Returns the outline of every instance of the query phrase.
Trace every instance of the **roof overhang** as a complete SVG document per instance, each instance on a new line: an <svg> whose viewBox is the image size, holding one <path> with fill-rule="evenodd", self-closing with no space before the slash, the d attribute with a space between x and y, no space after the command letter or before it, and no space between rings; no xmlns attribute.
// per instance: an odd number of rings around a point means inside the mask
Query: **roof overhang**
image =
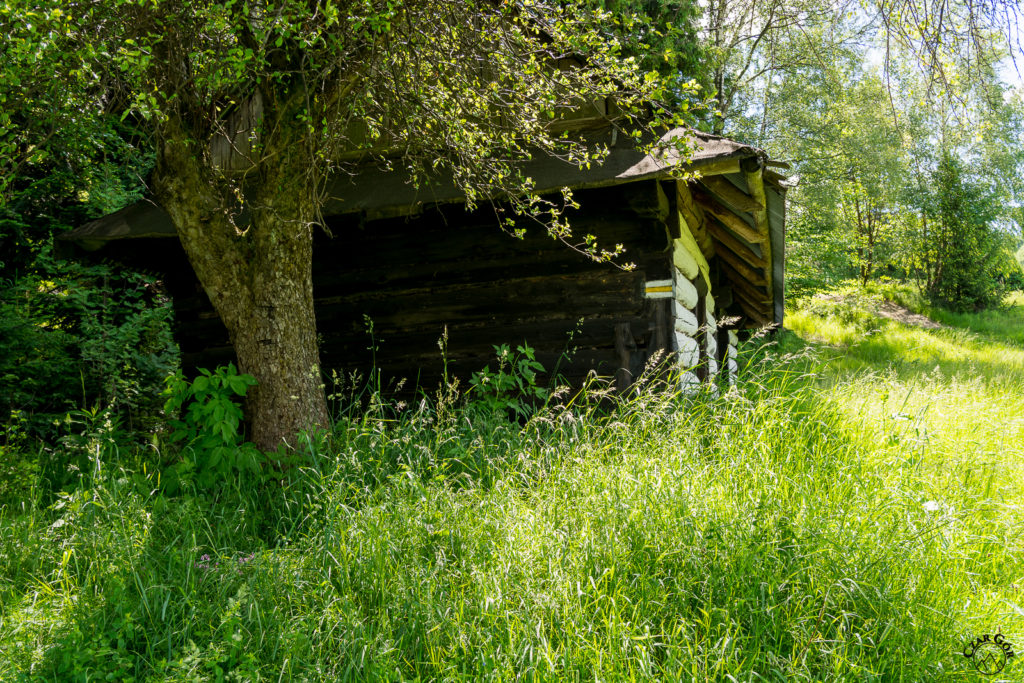
<svg viewBox="0 0 1024 683"><path fill-rule="evenodd" d="M753 168L760 169L766 186L768 237L771 249L771 292L763 292L771 302L765 316L777 323L782 323L783 308L785 189L779 175L766 169L767 158L764 152L754 147L720 137L684 128L670 130L658 139L651 138L653 152L638 148L631 139L609 127L578 134L592 148L607 148L607 155L603 163L582 168L561 158L539 154L519 165L523 175L531 179L538 194L552 193L564 188L577 189L596 188L653 179L671 178L683 172L699 173L703 176L723 176L743 192L749 189L741 178ZM322 215L326 217L356 214L365 220L417 214L434 205L465 202L465 197L450 175L439 175L417 186L405 170L388 170L375 163L366 163L358 168L358 172L335 177L329 184ZM121 210L80 226L61 237L93 250L112 240L176 237L176 230L168 214L152 200L144 199ZM753 227L756 222L745 207L730 204L730 197L715 197ZM749 245L741 235L732 235Z"/></svg>
<svg viewBox="0 0 1024 683"><path fill-rule="evenodd" d="M674 129L661 136L656 145L662 152L647 153L637 148L628 137L618 134L614 127L582 134L583 139L593 148L604 146L609 151L603 163L582 168L563 159L539 154L519 166L524 176L532 178L535 193L543 194L558 191L563 188L578 189L607 186L666 176L681 170L711 175L738 172L742 159L763 157L764 153L752 147L716 136L681 128ZM322 213L325 217L359 213L370 219L388 216L416 214L429 205L464 202L465 196L449 175L440 175L419 186L413 184L408 174L402 170L389 170L368 162L357 173L341 175L330 182ZM176 236L176 231L170 217L152 199L144 199L121 210L82 225L63 235L64 239L95 243L111 240ZM692 150L686 162L675 145L677 139Z"/></svg>

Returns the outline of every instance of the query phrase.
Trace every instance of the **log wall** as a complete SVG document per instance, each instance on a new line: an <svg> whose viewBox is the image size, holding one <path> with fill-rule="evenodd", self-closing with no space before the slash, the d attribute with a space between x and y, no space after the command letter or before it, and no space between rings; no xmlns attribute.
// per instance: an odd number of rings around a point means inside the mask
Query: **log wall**
<svg viewBox="0 0 1024 683"><path fill-rule="evenodd" d="M469 214L460 205L433 209L415 217L360 222L355 216L339 217L328 226L335 237L316 237L313 278L322 367L328 372L365 374L377 367L384 387L396 387L404 380L404 391L436 388L445 370L466 383L472 373L487 366L496 369L494 345L529 343L548 372L538 380L547 383L554 373L576 386L591 372L616 377L623 388L641 373L650 356L672 352L672 314L668 301L644 298L645 281L671 278L671 253L650 182L575 193L583 208L569 213L575 235L594 234L605 249L621 242L627 250L622 261L635 263L633 271L594 262L547 236L539 226L528 226L523 240L502 232L490 206ZM226 332L200 288L178 245L171 239L125 241L108 247L110 257L124 249L132 262L163 275L176 307L176 332L186 368L212 367L234 359ZM446 336L444 357L438 343Z"/></svg>
<svg viewBox="0 0 1024 683"><path fill-rule="evenodd" d="M725 309L729 306L730 282L723 277L718 259L719 241L711 237L704 212L694 199L689 185L681 180L661 185L669 198L669 210L666 226L672 238L672 285L674 342L681 387L685 390L702 381L711 381L717 378L721 369L726 369L725 379L731 384L736 382L738 336L734 330L719 327L719 315L728 320ZM717 301L712 292L721 292L722 310L716 310ZM721 205L715 205L717 211L726 211Z"/></svg>
<svg viewBox="0 0 1024 683"><path fill-rule="evenodd" d="M684 386L717 378L720 368L729 382L736 380L737 327L754 327L772 320L766 225L753 217L765 200L745 194L739 174L693 181L651 180L575 192L581 208L567 214L576 236L594 235L603 249L622 243L632 270L595 262L551 238L537 225L523 224L527 234L520 240L502 231L492 206L468 214L461 205L436 206L419 215L367 221L351 215L334 217L328 227L333 237L318 233L314 249L314 292L322 365L327 375L378 372L383 387L434 390L446 372L464 382L485 366L496 369L494 346L528 344L548 371L538 379L546 384L555 376L577 386L591 373L615 378L618 389L625 390L652 359L674 353ZM227 335L174 238L121 240L108 245L104 255L162 275L175 304L177 336L186 370L221 365L234 359Z"/></svg>

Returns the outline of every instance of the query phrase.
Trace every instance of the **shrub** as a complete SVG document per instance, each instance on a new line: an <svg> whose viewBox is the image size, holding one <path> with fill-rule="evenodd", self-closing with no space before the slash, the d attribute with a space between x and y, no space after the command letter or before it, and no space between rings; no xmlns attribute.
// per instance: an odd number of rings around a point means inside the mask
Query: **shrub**
<svg viewBox="0 0 1024 683"><path fill-rule="evenodd" d="M24 431L34 436L53 437L57 431L56 426L71 408L111 407L134 428L149 426L159 412L161 386L178 361L178 353L170 332L171 307L155 279L103 265L89 265L57 260L45 249L32 273L19 277L0 290L0 349L0 419L9 427L16 413Z"/></svg>
<svg viewBox="0 0 1024 683"><path fill-rule="evenodd" d="M534 405L545 400L549 394L548 389L537 385L537 375L545 371L543 365L537 361L533 348L525 344L517 346L513 354L508 344L493 347L495 351L498 363L496 372L491 373L489 365L479 372L473 374L470 381L472 386L470 397L489 409L505 411L520 419L526 418L531 414Z"/></svg>
<svg viewBox="0 0 1024 683"><path fill-rule="evenodd" d="M182 480L192 481L201 489L210 489L236 473L259 473L265 457L250 443L243 443L242 426L243 412L236 400L244 397L248 388L257 383L251 375L239 374L233 364L212 371L200 368L200 375L190 382L179 371L167 380L165 411L172 418L169 422L171 428L170 441L182 443L182 460L165 472L166 486L170 492L176 491Z"/></svg>

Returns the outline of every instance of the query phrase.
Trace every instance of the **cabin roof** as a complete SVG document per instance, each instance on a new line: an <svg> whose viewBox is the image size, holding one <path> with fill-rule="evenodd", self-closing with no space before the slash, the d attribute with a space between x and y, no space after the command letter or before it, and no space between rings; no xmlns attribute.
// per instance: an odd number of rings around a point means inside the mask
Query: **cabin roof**
<svg viewBox="0 0 1024 683"><path fill-rule="evenodd" d="M534 181L537 193L557 191L564 187L579 189L614 185L670 175L680 164L680 153L674 148L668 148L661 156L642 152L625 136L620 136L611 128L581 134L590 146L607 145L609 152L604 163L583 169L559 158L539 155L521 165L523 173ZM322 213L325 217L357 213L364 214L368 219L415 214L430 205L464 201L464 196L449 176L438 177L425 186L417 187L411 183L408 174L401 170L386 170L375 164L367 164L355 174L338 176L330 184ZM65 234L62 238L89 243L134 238L172 237L177 234L170 218L153 200L147 198L118 211L84 224ZM677 128L662 136L661 142L669 143L681 137L693 149L689 162L683 168L712 175L739 170L739 161L749 158L766 158L763 152L748 145L694 130Z"/></svg>
<svg viewBox="0 0 1024 683"><path fill-rule="evenodd" d="M607 146L608 154L603 164L582 168L553 156L540 155L519 165L524 175L532 179L536 193L549 193L565 188L588 189L670 177L679 170L701 173L698 191L712 206L720 206L729 214L712 222L718 225L714 243L726 251L722 256L731 263L732 278L739 281L766 321L783 322L785 231L785 190L781 176L767 168L768 158L762 150L725 138L685 128L672 129L660 137L651 153L638 149L632 140L609 127L577 134L591 146ZM324 217L354 215L366 220L415 215L432 206L466 201L450 175L436 177L416 187L403 169L389 170L368 162L355 173L336 176L328 186L328 198L321 210ZM170 217L152 200L148 198L77 228L62 236L92 250L108 242L127 239L177 237ZM746 175L757 169L764 182L764 219L768 235L755 237L759 225L754 213L761 205L750 197ZM766 271L764 278L753 273L731 256L739 255ZM690 151L686 161L673 142L681 139ZM766 252L770 253L769 263L764 263ZM241 223L248 222L243 212Z"/></svg>

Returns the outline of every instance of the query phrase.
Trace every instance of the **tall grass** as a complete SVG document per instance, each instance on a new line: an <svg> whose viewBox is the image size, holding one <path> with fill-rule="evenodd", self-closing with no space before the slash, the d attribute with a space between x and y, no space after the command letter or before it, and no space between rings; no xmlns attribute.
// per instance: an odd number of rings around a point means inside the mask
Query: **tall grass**
<svg viewBox="0 0 1024 683"><path fill-rule="evenodd" d="M618 400L565 396L522 426L445 397L401 410L378 405L370 413L342 415L331 435L307 441L308 463L260 485L230 481L216 494L161 496L142 459L96 443L96 473L56 502L0 507L0 680L565 680L981 680L960 652L970 638L999 629L1024 649L1021 475L1023 363L997 343L966 331L922 331L875 319L880 331L864 337L860 310L792 314L797 334L745 352L743 381L732 390L686 396L651 388ZM1020 664L1011 660L1006 673L1020 676Z"/></svg>

